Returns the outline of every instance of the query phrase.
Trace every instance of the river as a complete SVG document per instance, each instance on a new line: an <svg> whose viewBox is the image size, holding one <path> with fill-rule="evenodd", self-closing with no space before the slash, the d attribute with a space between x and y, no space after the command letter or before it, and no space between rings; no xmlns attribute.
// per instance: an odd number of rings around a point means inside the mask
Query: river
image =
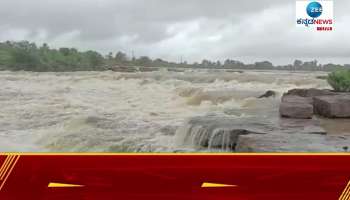
<svg viewBox="0 0 350 200"><path fill-rule="evenodd" d="M320 72L253 71L235 72L228 72L224 70L206 70L186 70L182 72L170 72L166 70L151 72L123 73L107 71L103 72L38 73L32 72L0 72L0 151L45 152L184 152L211 151L201 149L186 142L181 135L181 129L188 120L195 117L215 115L235 119L266 113L270 113L277 108L282 94L291 88L328 88L326 81L315 78L326 73ZM275 90L278 94L276 98L256 98L268 90Z"/></svg>

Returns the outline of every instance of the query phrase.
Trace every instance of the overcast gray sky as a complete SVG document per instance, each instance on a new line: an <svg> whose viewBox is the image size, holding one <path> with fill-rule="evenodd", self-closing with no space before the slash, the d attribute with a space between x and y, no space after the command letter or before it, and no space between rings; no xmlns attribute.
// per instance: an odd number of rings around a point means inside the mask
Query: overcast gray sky
<svg viewBox="0 0 350 200"><path fill-rule="evenodd" d="M335 30L331 32L318 32L295 27L295 0L149 0L0 0L0 40L28 40L40 43L47 42L53 47L76 47L82 50L93 49L105 54L111 51L115 52L121 50L130 55L133 50L137 56L143 55L175 61L179 61L181 56L190 62L199 61L205 58L215 60L223 60L227 58L241 60L245 62L254 62L260 60L270 60L276 64L290 63L295 59L318 59L323 63L329 62L340 63L350 63L350 0L335 0Z"/></svg>

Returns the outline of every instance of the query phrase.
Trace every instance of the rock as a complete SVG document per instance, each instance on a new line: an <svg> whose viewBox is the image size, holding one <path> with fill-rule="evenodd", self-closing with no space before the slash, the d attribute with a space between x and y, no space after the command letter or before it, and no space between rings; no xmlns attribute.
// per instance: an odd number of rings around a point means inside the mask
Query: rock
<svg viewBox="0 0 350 200"><path fill-rule="evenodd" d="M316 79L325 80L329 79L328 78L328 76L317 76Z"/></svg>
<svg viewBox="0 0 350 200"><path fill-rule="evenodd" d="M281 100L282 102L291 103L297 103L308 104L312 105L313 103L313 98L311 97L304 97L293 95L284 95Z"/></svg>
<svg viewBox="0 0 350 200"><path fill-rule="evenodd" d="M159 68L151 67L139 67L138 71L139 70L141 72L150 72L159 71Z"/></svg>
<svg viewBox="0 0 350 200"><path fill-rule="evenodd" d="M321 135L294 134L267 134L265 135L244 135L240 136L235 149L238 152L295 152L343 152L345 144L349 144L349 140L343 139L337 139L331 138Z"/></svg>
<svg viewBox="0 0 350 200"><path fill-rule="evenodd" d="M290 90L284 94L281 101L280 112L282 117L299 118L311 118L310 113L310 105L304 105L307 104L311 104L313 107L313 114L317 114L325 117L332 118L350 118L350 93L344 93L334 92L330 90L323 90L311 88L312 89L296 89ZM303 112L303 107L305 109Z"/></svg>
<svg viewBox="0 0 350 200"><path fill-rule="evenodd" d="M337 93L330 90L324 89L319 89L312 88L308 89L295 89L289 90L286 94L285 92L284 96L287 95L297 96L304 97L310 97L312 98L318 96L336 95L337 95Z"/></svg>
<svg viewBox="0 0 350 200"><path fill-rule="evenodd" d="M257 98L264 98L275 97L276 96L276 92L274 91L269 90L262 95Z"/></svg>
<svg viewBox="0 0 350 200"><path fill-rule="evenodd" d="M283 118L279 120L279 128L278 133L289 134L313 134L326 135L327 131L321 127L321 122L317 119L293 119Z"/></svg>
<svg viewBox="0 0 350 200"><path fill-rule="evenodd" d="M285 94L282 98L280 106L280 116L282 117L300 119L308 119L312 118L313 114L313 99L310 97L303 97L292 94L287 95Z"/></svg>
<svg viewBox="0 0 350 200"><path fill-rule="evenodd" d="M167 71L172 72L185 72L185 69L173 68L167 68Z"/></svg>
<svg viewBox="0 0 350 200"><path fill-rule="evenodd" d="M313 114L313 107L311 104L305 103L300 103L286 102L282 102L280 106L280 115L283 117L289 118L304 119L308 119L312 118Z"/></svg>
<svg viewBox="0 0 350 200"><path fill-rule="evenodd" d="M226 70L226 72L235 73L244 73L244 71L236 70Z"/></svg>
<svg viewBox="0 0 350 200"><path fill-rule="evenodd" d="M315 97L314 100L315 113L325 117L332 118L350 118L350 94L341 94L343 95L323 96Z"/></svg>
<svg viewBox="0 0 350 200"><path fill-rule="evenodd" d="M350 118L329 118L321 117L317 119L320 121L320 125L326 130L327 134L334 135L340 135L349 134L350 132L350 125L349 127L350 122Z"/></svg>
<svg viewBox="0 0 350 200"><path fill-rule="evenodd" d="M314 97L326 95L333 95L337 94L329 90L323 90L311 88L312 89L296 89L290 90L282 96L280 108L280 115L283 117L301 119L307 119L312 118L312 117L314 113Z"/></svg>
<svg viewBox="0 0 350 200"><path fill-rule="evenodd" d="M127 66L111 66L113 67L109 67L106 69L116 72L129 72L127 73L137 72L137 69L135 67Z"/></svg>
<svg viewBox="0 0 350 200"><path fill-rule="evenodd" d="M271 146L278 152L278 149L287 151L289 149L294 150L293 148L300 149L295 151L311 150L306 147L310 144L314 142L316 147L319 147L318 143L322 144L325 140L321 138L326 137L326 131L320 127L320 122L315 119L291 119L285 118L279 119L277 116L270 118L261 115L254 117L243 117L235 118L219 116L211 116L195 117L189 120L182 126L177 129L176 134L176 139L184 145L189 147L206 148L210 150L216 149L228 151L236 151L239 144L241 149L243 148L240 142L245 141L245 137L250 139L243 145L247 147L250 141L253 141L253 147L260 144L258 140L261 140L261 145ZM289 144L285 147L282 141L288 141L289 138L296 143L301 140L300 144ZM275 136L280 138L269 140L269 138ZM309 139L309 142L304 142L303 138ZM316 138L316 140L312 142L311 138ZM340 148L347 145L343 145Z"/></svg>

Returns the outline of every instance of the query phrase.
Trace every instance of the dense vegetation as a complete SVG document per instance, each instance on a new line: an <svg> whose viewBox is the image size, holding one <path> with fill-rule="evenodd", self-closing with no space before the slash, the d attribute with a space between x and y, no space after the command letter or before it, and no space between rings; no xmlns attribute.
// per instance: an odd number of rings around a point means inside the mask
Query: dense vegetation
<svg viewBox="0 0 350 200"><path fill-rule="evenodd" d="M330 71L337 69L350 69L350 65L336 65L332 64L322 65L317 63L317 61L303 62L297 59L293 64L281 66L274 66L271 62L267 61L257 62L253 64L245 64L239 61L227 59L222 63L219 61L212 61L204 59L200 64L196 62L191 64L182 61L178 63L165 61L161 59L152 59L146 56L137 57L128 57L124 52L119 52L115 54L111 53L105 56L95 51L89 51L81 52L74 48L61 48L57 49L51 48L46 44L39 46L28 41L14 42L7 41L7 42L0 43L0 70L9 70L14 71L18 70L33 71L97 71L109 69L110 67L115 65L124 66L162 67L205 68L238 69L282 70L308 70L313 71L317 70Z"/></svg>
<svg viewBox="0 0 350 200"><path fill-rule="evenodd" d="M50 49L48 45L44 43L41 47L37 47L37 45L26 41L20 42L12 42L0 43L0 65L2 69L13 70L40 71L67 71L90 70L101 70L100 66L104 65L104 60L103 56L96 52L92 51L80 52L76 49L70 48Z"/></svg>
<svg viewBox="0 0 350 200"><path fill-rule="evenodd" d="M340 70L332 72L328 76L328 83L332 86L335 91L340 92L350 92L350 70Z"/></svg>

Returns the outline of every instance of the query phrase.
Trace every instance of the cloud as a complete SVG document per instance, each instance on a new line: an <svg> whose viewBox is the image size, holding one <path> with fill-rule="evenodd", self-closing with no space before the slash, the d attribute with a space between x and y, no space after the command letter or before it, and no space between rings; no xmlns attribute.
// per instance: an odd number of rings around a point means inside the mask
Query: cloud
<svg viewBox="0 0 350 200"><path fill-rule="evenodd" d="M199 61L204 58L222 60L226 58L238 59L248 62L269 59L276 63L286 63L296 58L305 59L317 58L325 62L349 62L346 57L350 47L350 40L344 36L349 35L350 29L347 25L350 15L347 11L350 5L347 0L339 0L335 1L336 30L332 32L314 32L296 28L294 23L295 19L295 1L267 0L260 0L255 2L240 0L235 1L229 0L214 1L210 0L73 0L2 0L0 10L0 40L29 40L41 43L46 42L56 47L63 46L73 46L84 50L89 49L94 49L104 53L121 50L129 54L133 51L138 55L147 55L154 58L160 57L166 59L177 61L182 57L189 61Z"/></svg>

